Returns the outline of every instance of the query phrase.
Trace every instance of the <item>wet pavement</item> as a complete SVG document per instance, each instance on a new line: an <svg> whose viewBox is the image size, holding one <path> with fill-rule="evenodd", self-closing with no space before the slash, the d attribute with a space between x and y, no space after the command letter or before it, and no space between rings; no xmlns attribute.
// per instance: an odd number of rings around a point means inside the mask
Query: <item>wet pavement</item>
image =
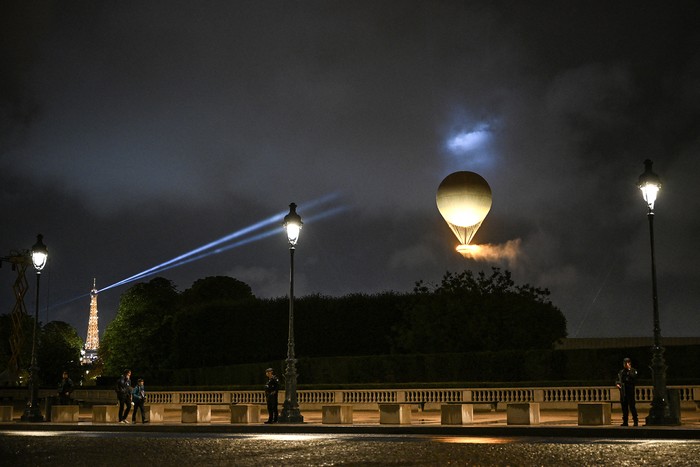
<svg viewBox="0 0 700 467"><path fill-rule="evenodd" d="M697 465L700 454L700 440L621 440L600 438L480 437L418 435L316 434L247 434L108 432L81 432L21 431L0 433L0 458L4 465L31 466L82 466L141 465L178 466L187 465L284 466L463 465L560 466L607 465Z"/></svg>
<svg viewBox="0 0 700 467"><path fill-rule="evenodd" d="M411 425L380 425L377 411L355 411L353 425L322 425L320 411L304 411L305 423L268 425L261 424L237 425L228 423L225 410L216 410L210 424L183 424L178 421L179 411L166 412L166 422L159 424L93 424L82 410L80 423L47 423L29 424L16 421L0 424L0 464L24 466L104 466L144 463L168 466L199 465L363 466L388 465L558 465L697 465L700 458L700 411L684 411L680 427L619 427L619 414L613 414L613 425L594 427L578 427L576 411L542 411L540 426L506 425L506 412L477 412L474 424L459 426L440 426L440 412L413 412Z"/></svg>

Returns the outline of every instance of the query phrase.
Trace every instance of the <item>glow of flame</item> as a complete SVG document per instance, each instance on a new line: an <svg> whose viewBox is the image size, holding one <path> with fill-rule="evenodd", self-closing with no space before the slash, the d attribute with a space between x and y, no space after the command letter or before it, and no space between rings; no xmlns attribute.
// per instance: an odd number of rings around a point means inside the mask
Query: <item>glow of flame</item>
<svg viewBox="0 0 700 467"><path fill-rule="evenodd" d="M474 245L468 244L459 245L456 249L463 257L477 261L494 262L506 261L510 267L514 267L516 264L521 252L520 249L521 239L508 240L505 244L497 245L488 244L480 245Z"/></svg>
<svg viewBox="0 0 700 467"><path fill-rule="evenodd" d="M514 443L516 440L505 438L475 437L458 436L451 437L439 437L435 438L435 441L443 443L458 444L505 444Z"/></svg>

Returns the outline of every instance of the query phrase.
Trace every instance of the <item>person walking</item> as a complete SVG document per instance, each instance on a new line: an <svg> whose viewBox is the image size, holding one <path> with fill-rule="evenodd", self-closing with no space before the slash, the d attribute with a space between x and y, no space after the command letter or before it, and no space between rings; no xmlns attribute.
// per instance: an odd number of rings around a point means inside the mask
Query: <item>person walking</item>
<svg viewBox="0 0 700 467"><path fill-rule="evenodd" d="M139 409L141 413L142 423L149 423L145 415L145 411L144 406L146 399L144 383L144 380L140 378L137 382L137 385L133 388L132 392L133 406L132 419L132 423L136 423L136 415Z"/></svg>
<svg viewBox="0 0 700 467"><path fill-rule="evenodd" d="M132 372L128 369L125 369L122 376L118 379L116 391L119 402L119 423L130 423L127 419L131 408L132 398L132 391L130 377Z"/></svg>
<svg viewBox="0 0 700 467"><path fill-rule="evenodd" d="M67 371L63 371L62 375L62 379L58 386L58 393L59 405L71 405L71 395L75 386L70 378Z"/></svg>
<svg viewBox="0 0 700 467"><path fill-rule="evenodd" d="M638 414L636 408L636 398L635 389L637 374L637 370L633 368L630 358L623 358L623 369L618 372L616 385L620 391L620 397L623 419L621 426L629 426L629 412L631 412L633 419L633 425L638 427Z"/></svg>
<svg viewBox="0 0 700 467"><path fill-rule="evenodd" d="M273 368L268 368L265 372L268 380L265 386L265 391L268 414L268 420L263 423L269 424L278 422L278 402L279 380L274 374Z"/></svg>

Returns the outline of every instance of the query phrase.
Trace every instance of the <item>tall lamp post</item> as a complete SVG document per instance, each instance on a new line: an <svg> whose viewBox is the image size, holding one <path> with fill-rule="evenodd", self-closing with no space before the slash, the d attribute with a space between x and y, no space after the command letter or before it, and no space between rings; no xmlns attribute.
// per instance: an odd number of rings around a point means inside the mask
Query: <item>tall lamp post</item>
<svg viewBox="0 0 700 467"><path fill-rule="evenodd" d="M298 240L302 224L301 218L296 212L296 204L291 202L289 214L285 216L283 224L287 234L290 252L290 281L289 304L289 332L285 375L285 398L282 413L280 417L280 421L286 423L303 423L303 417L300 412L298 404L296 388L297 375L294 342L294 258L295 246Z"/></svg>
<svg viewBox="0 0 700 467"><path fill-rule="evenodd" d="M36 358L37 332L39 309L39 296L40 277L41 271L46 264L48 257L48 252L47 247L42 243L43 235L39 234L36 243L32 248L31 255L36 274L37 281L36 286L36 299L35 316L33 329L32 348L29 385L30 397L30 401L26 408L21 420L27 422L43 422L44 418L40 409L38 400L39 378L39 370Z"/></svg>
<svg viewBox="0 0 700 467"><path fill-rule="evenodd" d="M648 208L647 216L649 223L651 255L652 296L653 302L653 326L654 338L652 352L652 359L650 367L652 372L653 390L653 397L649 414L646 418L646 425L676 425L681 424L676 416L672 416L667 398L666 377L666 366L663 354L665 349L661 346L661 336L658 303L655 257L653 221L654 221L654 204L661 186L660 178L652 170L652 161L648 159L644 161L645 171L639 176L639 185Z"/></svg>

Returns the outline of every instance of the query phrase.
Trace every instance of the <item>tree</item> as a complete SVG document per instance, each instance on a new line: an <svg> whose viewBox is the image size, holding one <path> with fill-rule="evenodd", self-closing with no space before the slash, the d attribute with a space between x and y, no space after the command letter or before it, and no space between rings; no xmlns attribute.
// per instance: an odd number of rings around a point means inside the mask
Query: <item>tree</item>
<svg viewBox="0 0 700 467"><path fill-rule="evenodd" d="M402 317L409 295L386 292L372 295L352 294L341 297L332 297L313 295L300 298L295 303L295 337L297 354L305 357L316 356L375 355L391 353L391 329Z"/></svg>
<svg viewBox="0 0 700 467"><path fill-rule="evenodd" d="M227 302L254 298L251 287L247 284L234 278L223 276L213 276L195 281L190 288L184 291L181 295L181 303L186 307L206 302L223 301Z"/></svg>
<svg viewBox="0 0 700 467"><path fill-rule="evenodd" d="M286 301L250 299L226 302L218 301L201 303L178 313L174 323L174 365L187 368L225 365L239 363L263 361L283 356L286 342Z"/></svg>
<svg viewBox="0 0 700 467"><path fill-rule="evenodd" d="M261 338L258 333L264 328L263 311L265 307L264 302L255 298L249 285L234 278L223 276L214 276L195 281L192 286L181 294L181 304L174 322L173 364L178 367L216 366L242 362L264 358L270 339L269 333Z"/></svg>
<svg viewBox="0 0 700 467"><path fill-rule="evenodd" d="M10 340L13 331L12 314L4 314L0 316L0 384L8 384L15 385L16 381L8 381L9 375L7 372L9 362L12 355ZM19 358L18 362L20 374L28 375L28 369L31 363L32 335L33 331L34 317L22 312L20 315L21 324L20 325L22 338Z"/></svg>
<svg viewBox="0 0 700 467"><path fill-rule="evenodd" d="M550 303L548 290L527 285L515 285L510 273L493 267L491 275L487 276L483 271L475 275L470 271L459 273L446 273L440 284L431 288L421 281L416 284L413 303L409 307L403 322L395 328L395 349L401 352L418 353L466 352L483 350L534 349L551 348L555 341L566 336L566 321L560 310Z"/></svg>
<svg viewBox="0 0 700 467"><path fill-rule="evenodd" d="M76 330L68 323L60 321L53 321L46 324L41 330L40 339L37 354L37 362L40 369L41 380L46 384L50 385L59 381L64 370L69 372L72 378L78 380L80 376L80 351L83 346L83 341L78 335Z"/></svg>
<svg viewBox="0 0 700 467"><path fill-rule="evenodd" d="M121 297L117 315L106 329L99 353L105 364L105 374L119 375L126 368L132 369L135 374L152 374L169 365L169 360L172 350L172 323L178 304L179 295L174 284L169 280L158 277L147 283L139 283L127 290Z"/></svg>

